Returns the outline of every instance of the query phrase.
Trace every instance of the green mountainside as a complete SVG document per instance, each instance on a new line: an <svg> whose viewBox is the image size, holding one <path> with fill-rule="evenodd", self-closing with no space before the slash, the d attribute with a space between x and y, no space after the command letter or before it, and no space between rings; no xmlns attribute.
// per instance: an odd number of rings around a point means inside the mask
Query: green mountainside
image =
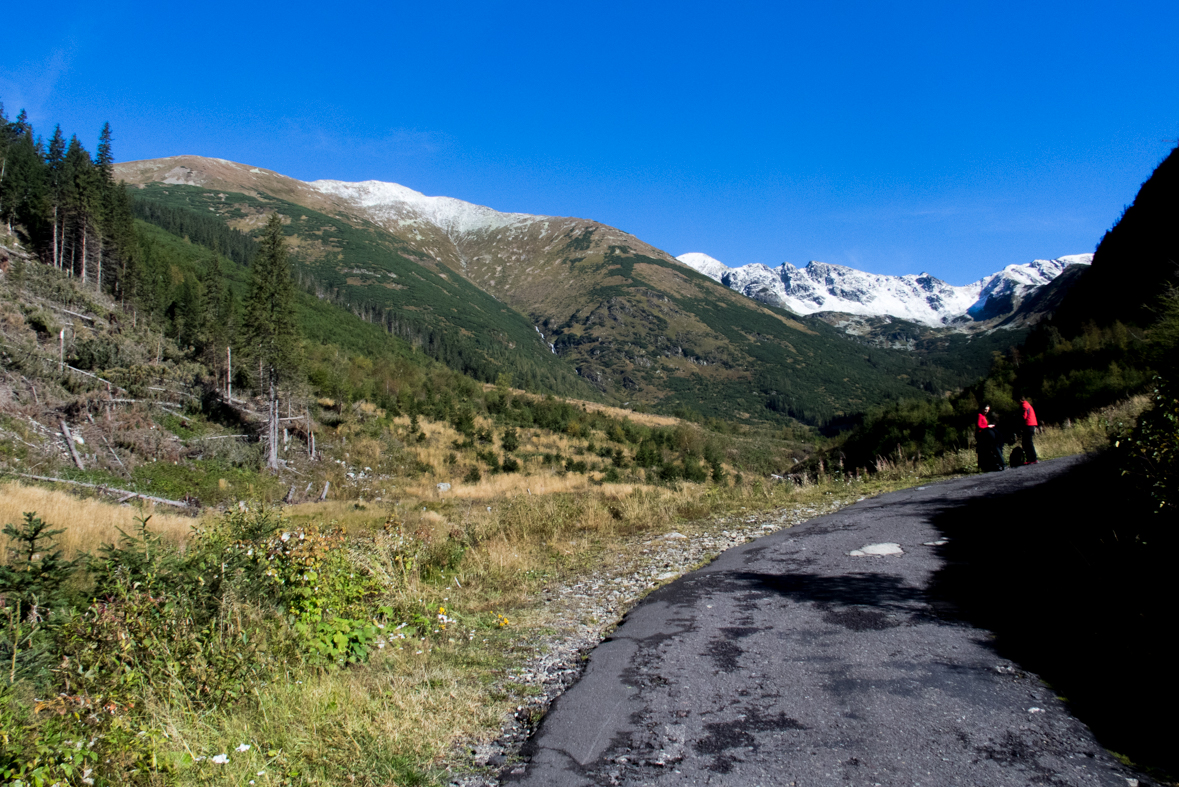
<svg viewBox="0 0 1179 787"><path fill-rule="evenodd" d="M526 319L463 279L435 265L423 265L407 256L407 249L397 238L366 222L334 217L270 195L217 192L188 185L151 184L132 190L133 204L146 216L152 204L172 209L171 215L153 214L147 218L165 229L184 232L188 217L214 215L231 227L257 230L266 214L276 210L284 217L298 282L320 299L335 304L421 348L428 355L465 374L490 383L501 373L509 373L519 385L542 392L591 397L594 390L555 358Z"/></svg>
<svg viewBox="0 0 1179 787"><path fill-rule="evenodd" d="M351 191L370 184L333 184L325 189L246 165L188 156L117 165L117 175L132 184L133 203L146 218L183 234L176 216L214 217L245 234L256 231L271 210L281 213L303 288L415 344L449 366L487 382L507 371L524 388L632 404L722 420L824 423L903 397L923 397L961 386L985 371L993 350L1004 350L1020 337L1013 333L941 339L916 352L859 344L817 318L802 318L745 298L626 233L588 220L503 214L450 200L479 214L465 226L452 217L428 220L408 207L361 200ZM147 205L157 206L157 218L146 217ZM161 212L174 212L171 225Z"/></svg>

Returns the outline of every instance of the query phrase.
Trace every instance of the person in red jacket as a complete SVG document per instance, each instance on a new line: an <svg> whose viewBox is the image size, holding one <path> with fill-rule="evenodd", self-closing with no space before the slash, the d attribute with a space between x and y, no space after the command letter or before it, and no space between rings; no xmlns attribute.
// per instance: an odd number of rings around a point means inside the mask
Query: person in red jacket
<svg viewBox="0 0 1179 787"><path fill-rule="evenodd" d="M978 413L976 437L976 448L979 469L983 472L1005 470L1006 466L1003 458L1001 444L994 424L989 423L988 418L991 409L989 405L985 405Z"/></svg>
<svg viewBox="0 0 1179 787"><path fill-rule="evenodd" d="M1022 420L1024 424L1022 440L1026 464L1034 464L1038 462L1038 458L1034 444L1034 436L1038 426L1036 415L1032 406L1024 395L1021 399Z"/></svg>

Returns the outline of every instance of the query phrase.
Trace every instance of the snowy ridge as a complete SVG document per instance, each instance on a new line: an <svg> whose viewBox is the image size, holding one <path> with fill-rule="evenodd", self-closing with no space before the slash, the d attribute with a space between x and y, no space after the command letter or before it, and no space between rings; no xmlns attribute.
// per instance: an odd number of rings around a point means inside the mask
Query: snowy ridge
<svg viewBox="0 0 1179 787"><path fill-rule="evenodd" d="M731 268L706 254L690 253L676 257L680 262L721 283L754 299L798 313L837 312L866 316L897 318L935 327L986 320L1013 312L1026 297L1058 276L1071 264L1090 264L1093 254L1070 255L1053 260L1036 260L1024 265L1009 265L1002 271L964 286L953 286L926 273L898 277L867 273L848 267L813 261L802 269L785 262L777 268L754 264Z"/></svg>
<svg viewBox="0 0 1179 787"><path fill-rule="evenodd" d="M379 181L347 182L328 180L317 180L308 185L323 193L340 197L368 210L375 219L401 226L425 223L440 228L449 236L486 232L527 224L548 218L527 214L499 212L491 208L448 197L431 197L398 184Z"/></svg>

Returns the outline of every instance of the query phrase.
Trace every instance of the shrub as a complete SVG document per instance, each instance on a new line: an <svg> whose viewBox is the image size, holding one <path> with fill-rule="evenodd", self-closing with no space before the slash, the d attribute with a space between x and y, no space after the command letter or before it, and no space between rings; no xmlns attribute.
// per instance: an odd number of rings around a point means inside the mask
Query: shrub
<svg viewBox="0 0 1179 787"><path fill-rule="evenodd" d="M1150 498L1156 512L1174 515L1179 505L1179 397L1162 378L1156 378L1156 387L1153 393L1153 406L1141 415L1127 442L1128 459L1125 464L1125 472L1131 475Z"/></svg>
<svg viewBox="0 0 1179 787"><path fill-rule="evenodd" d="M515 452L519 447L519 437L516 428L510 427L504 430L502 441L502 447L505 452Z"/></svg>

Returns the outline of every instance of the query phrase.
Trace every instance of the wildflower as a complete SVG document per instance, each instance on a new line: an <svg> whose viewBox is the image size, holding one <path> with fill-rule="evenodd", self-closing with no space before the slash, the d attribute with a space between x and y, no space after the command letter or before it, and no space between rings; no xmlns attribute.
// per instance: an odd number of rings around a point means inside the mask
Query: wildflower
<svg viewBox="0 0 1179 787"><path fill-rule="evenodd" d="M211 759L212 762L218 764L228 764L228 755L223 753L223 754L214 755Z"/></svg>

